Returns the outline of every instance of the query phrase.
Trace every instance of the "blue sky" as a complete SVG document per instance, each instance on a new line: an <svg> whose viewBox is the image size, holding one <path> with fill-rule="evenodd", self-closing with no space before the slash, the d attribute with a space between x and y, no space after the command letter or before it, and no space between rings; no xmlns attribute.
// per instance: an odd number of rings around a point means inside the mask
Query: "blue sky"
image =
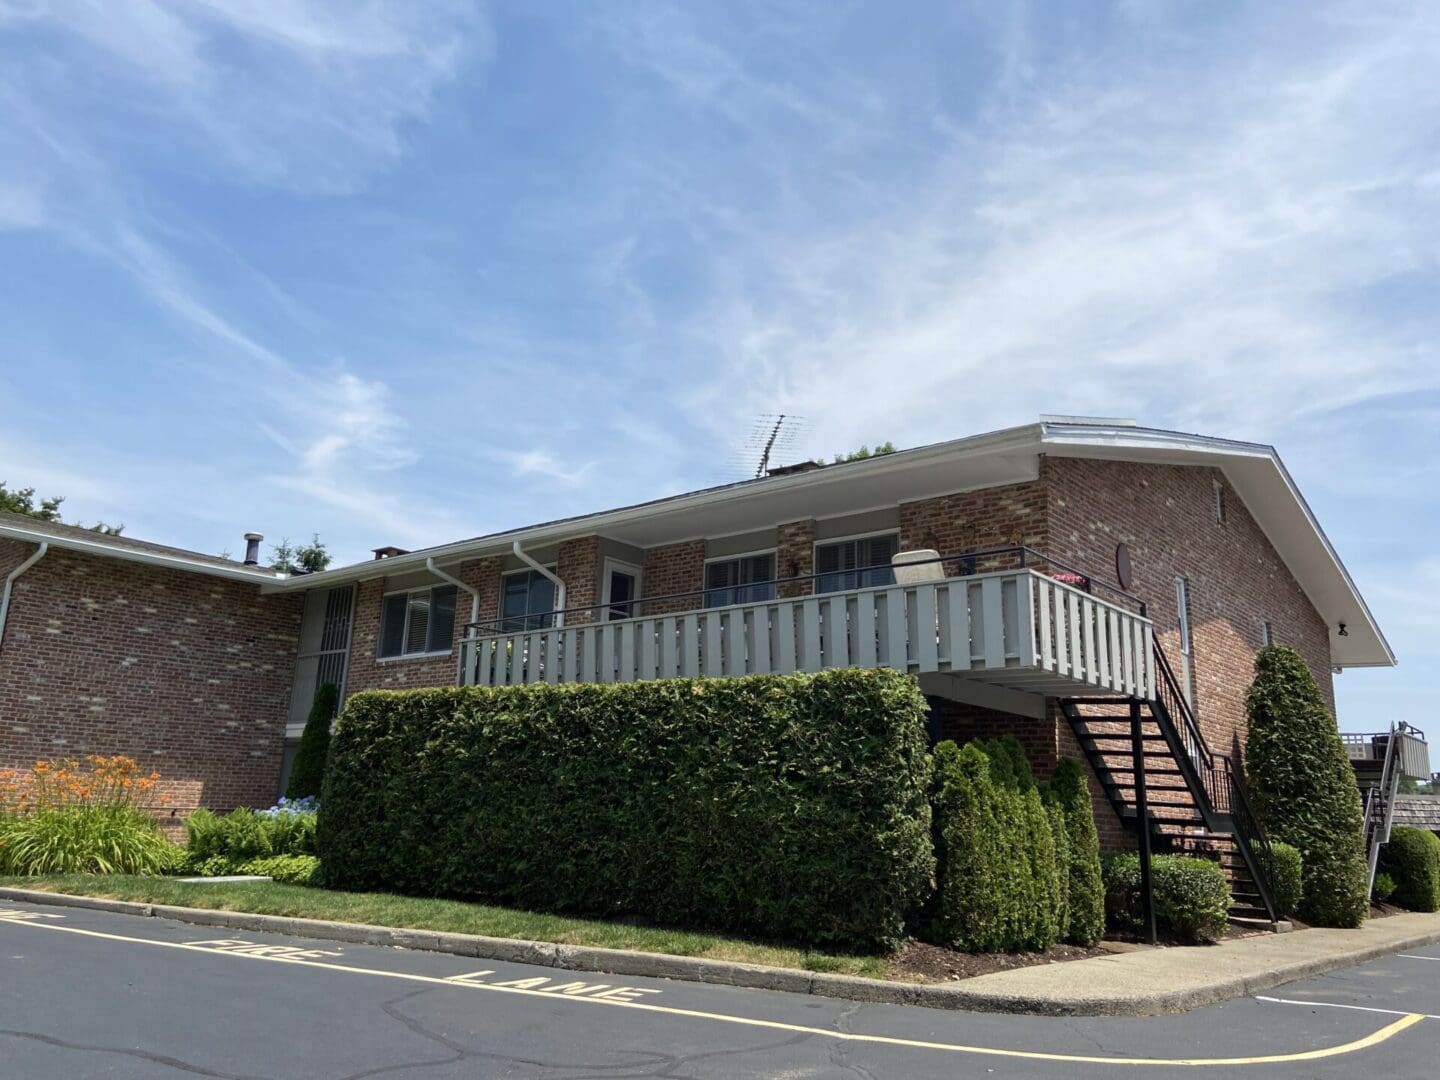
<svg viewBox="0 0 1440 1080"><path fill-rule="evenodd" d="M1063 412L1099 414L1277 444L1403 661L1397 672L1348 672L1338 682L1346 727L1425 717L1440 656L1439 470L1440 5L1372 3L725 3L197 2L0 0L0 479L66 495L70 517L125 522L130 534L214 552L239 549L245 529L298 539L318 530L343 561L385 542L411 547L735 478L733 459L758 414L786 411L808 418L800 452L821 454L888 439L910 446Z"/></svg>

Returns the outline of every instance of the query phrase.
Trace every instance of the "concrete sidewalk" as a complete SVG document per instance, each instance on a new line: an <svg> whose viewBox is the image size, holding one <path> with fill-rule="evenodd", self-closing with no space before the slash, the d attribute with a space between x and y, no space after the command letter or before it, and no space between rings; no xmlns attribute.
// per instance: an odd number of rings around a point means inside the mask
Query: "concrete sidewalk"
<svg viewBox="0 0 1440 1080"><path fill-rule="evenodd" d="M1315 929L1234 939L1209 947L1144 948L1083 960L1030 967L941 984L905 983L669 955L226 911L118 901L35 890L0 888L0 901L82 908L313 939L417 949L571 970L671 979L809 994L860 1001L976 1011L1088 1016L1151 1016L1184 1011L1440 941L1440 914L1404 914L1371 921L1358 930Z"/></svg>
<svg viewBox="0 0 1440 1080"><path fill-rule="evenodd" d="M1440 914L1407 913L1371 920L1356 930L1310 929L1227 940L1214 946L1149 948L1068 963L1038 966L974 977L954 989L974 1000L960 1007L1019 1011L1051 1015L1106 1015L1143 1016L1179 1012L1234 997L1259 993L1285 983L1372 960L1389 954L1440 942Z"/></svg>

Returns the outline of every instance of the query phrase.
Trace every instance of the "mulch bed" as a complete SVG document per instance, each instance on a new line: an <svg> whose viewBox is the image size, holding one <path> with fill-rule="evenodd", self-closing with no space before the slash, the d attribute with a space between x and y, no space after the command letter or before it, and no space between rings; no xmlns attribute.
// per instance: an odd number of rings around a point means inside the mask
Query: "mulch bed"
<svg viewBox="0 0 1440 1080"><path fill-rule="evenodd" d="M891 979L934 982L954 981L991 973L1045 964L1084 959L1107 954L1105 949L1058 945L1043 953L999 954L968 954L921 942L912 942L891 960L888 975Z"/></svg>

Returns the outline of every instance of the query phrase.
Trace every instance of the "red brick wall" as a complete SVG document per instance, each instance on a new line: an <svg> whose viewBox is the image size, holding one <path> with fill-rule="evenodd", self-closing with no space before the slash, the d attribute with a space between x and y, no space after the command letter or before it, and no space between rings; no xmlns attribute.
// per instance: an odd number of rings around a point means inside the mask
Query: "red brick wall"
<svg viewBox="0 0 1440 1080"><path fill-rule="evenodd" d="M378 578L358 584L346 684L346 696L369 689L405 689L421 687L455 685L459 670L459 644L470 618L471 608L470 595L462 590L457 596L453 644L449 654L435 657L401 657L381 659L377 655L385 580ZM453 575L480 591L480 617L482 621L498 618L500 581L502 562L498 557L464 562Z"/></svg>
<svg viewBox="0 0 1440 1080"><path fill-rule="evenodd" d="M600 545L597 535L562 542L558 547L556 573L566 585L565 607L572 610L565 616L565 623L569 625L594 622L598 617L597 605L599 601Z"/></svg>
<svg viewBox="0 0 1440 1080"><path fill-rule="evenodd" d="M44 758L124 754L163 776L160 792L181 814L198 805L226 809L239 805L270 805L277 795L302 604L298 596L261 596L257 585L53 549L16 581L4 641L0 645L0 768L27 767ZM0 578L35 550L34 546L0 539Z"/></svg>
<svg viewBox="0 0 1440 1080"><path fill-rule="evenodd" d="M781 579L808 575L814 573L814 554L815 526L814 521L808 519L779 525L777 529L776 577ZM778 595L784 598L810 595L813 591L813 582L799 582L779 587Z"/></svg>
<svg viewBox="0 0 1440 1080"><path fill-rule="evenodd" d="M931 499L900 504L901 533L900 550L932 548L942 555L1000 548L1026 546L1044 550L1047 543L1048 526L1046 489L1040 481L953 494ZM1015 558L991 558L980 562L974 569L981 571L1010 568L1018 563ZM954 575L961 571L957 564L947 564L947 573Z"/></svg>
<svg viewBox="0 0 1440 1080"><path fill-rule="evenodd" d="M1120 541L1129 546L1134 574L1133 593L1148 603L1162 646L1179 674L1179 652L1175 577L1184 575L1189 581L1197 713L1211 747L1228 752L1233 734L1245 735L1244 697L1253 676L1253 656L1261 645L1262 622L1271 621L1276 641L1292 645L1306 658L1332 710L1334 701L1327 628L1236 493L1225 485L1226 522L1215 521L1213 482L1224 475L1209 468L1047 458L1043 475L1050 492L1050 553L1114 584L1114 551Z"/></svg>
<svg viewBox="0 0 1440 1080"><path fill-rule="evenodd" d="M704 585L705 544L703 539L647 549L645 555L644 572L644 595L649 596L660 596L703 589ZM642 614L647 616L692 610L703 607L703 598L699 595L675 600L644 603Z"/></svg>

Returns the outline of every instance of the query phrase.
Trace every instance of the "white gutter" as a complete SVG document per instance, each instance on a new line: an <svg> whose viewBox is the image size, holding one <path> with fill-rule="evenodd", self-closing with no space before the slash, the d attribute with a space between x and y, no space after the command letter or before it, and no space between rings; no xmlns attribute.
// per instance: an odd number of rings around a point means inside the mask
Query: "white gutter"
<svg viewBox="0 0 1440 1080"><path fill-rule="evenodd" d="M469 593L471 597L471 614L469 622L473 624L479 622L479 613L480 595L478 589L443 571L436 566L434 557L426 558L425 566L427 570L444 581L455 586L459 589Z"/></svg>
<svg viewBox="0 0 1440 1080"><path fill-rule="evenodd" d="M535 560L527 553L522 550L520 541L515 539L512 543L512 551L514 555L527 565L551 581L556 586L555 616L554 625L557 629L564 625L564 610L566 606L566 587L563 581L555 574Z"/></svg>
<svg viewBox="0 0 1440 1080"><path fill-rule="evenodd" d="M41 541L35 552L23 561L7 575L0 598L0 646L3 646L4 633L11 599L13 582L45 556L49 548L48 542Z"/></svg>
<svg viewBox="0 0 1440 1080"><path fill-rule="evenodd" d="M288 579L285 574L237 564L233 568L186 558L182 555L109 544L100 539L86 539L7 524L0 524L0 536L29 543L44 543L57 549L74 551L86 554L241 581L261 586L268 584L279 584Z"/></svg>

